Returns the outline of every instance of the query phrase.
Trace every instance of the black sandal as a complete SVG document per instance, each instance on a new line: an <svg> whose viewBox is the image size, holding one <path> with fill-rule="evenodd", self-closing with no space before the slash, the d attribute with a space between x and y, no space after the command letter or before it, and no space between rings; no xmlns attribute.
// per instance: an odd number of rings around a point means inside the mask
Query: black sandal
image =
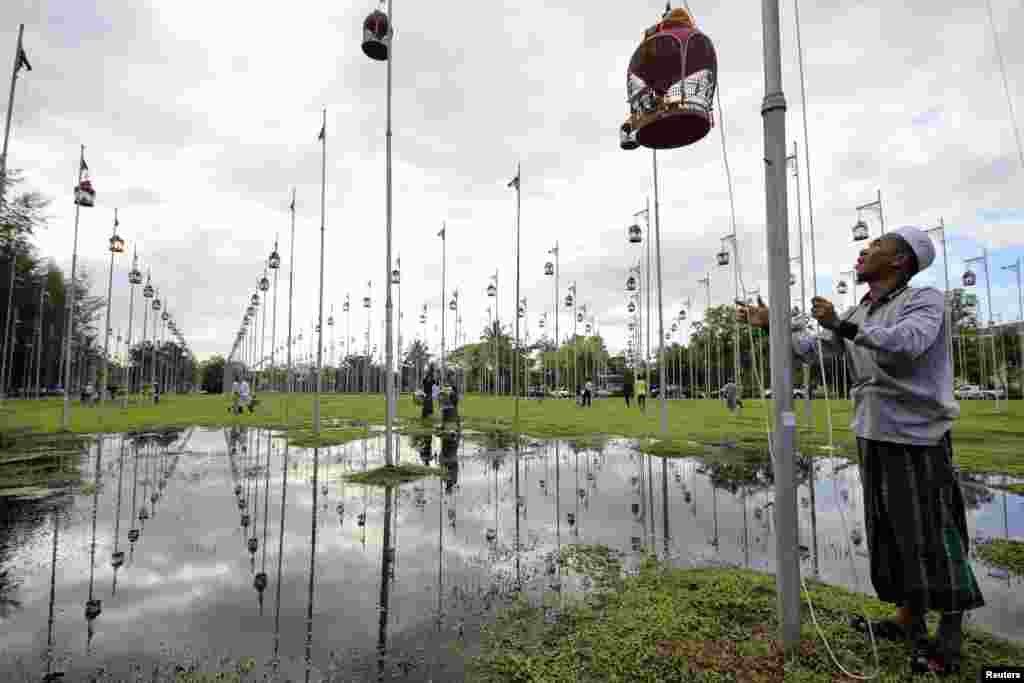
<svg viewBox="0 0 1024 683"><path fill-rule="evenodd" d="M918 634L892 619L885 619L880 621L871 621L870 630L874 635L876 639L882 639L897 642L903 642L915 638ZM869 634L868 620L861 615L854 615L850 620L850 626L864 635Z"/></svg>

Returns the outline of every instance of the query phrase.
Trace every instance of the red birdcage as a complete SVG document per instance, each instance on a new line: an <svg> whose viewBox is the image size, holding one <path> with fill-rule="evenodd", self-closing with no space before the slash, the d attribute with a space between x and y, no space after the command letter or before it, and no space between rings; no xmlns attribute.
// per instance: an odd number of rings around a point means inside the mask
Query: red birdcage
<svg viewBox="0 0 1024 683"><path fill-rule="evenodd" d="M393 33L388 16L381 9L376 9L364 19L362 49L365 55L377 61L385 61L389 58L391 38Z"/></svg>
<svg viewBox="0 0 1024 683"><path fill-rule="evenodd" d="M90 179L87 177L82 179L74 189L74 203L83 207L93 207L95 203L95 192Z"/></svg>
<svg viewBox="0 0 1024 683"><path fill-rule="evenodd" d="M632 57L627 72L627 95L630 111L629 117L620 132L620 145L625 149L631 149L629 138L634 138L637 145L655 149L670 149L690 145L705 137L713 125L713 104L717 81L717 57L711 40L699 30L686 10L679 8L666 11L661 21L647 30Z"/></svg>

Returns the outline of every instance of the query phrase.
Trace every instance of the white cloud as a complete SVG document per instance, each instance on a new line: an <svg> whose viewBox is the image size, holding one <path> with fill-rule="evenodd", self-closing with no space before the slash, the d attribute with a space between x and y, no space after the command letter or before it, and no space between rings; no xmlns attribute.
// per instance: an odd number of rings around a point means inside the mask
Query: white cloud
<svg viewBox="0 0 1024 683"><path fill-rule="evenodd" d="M319 109L329 108L325 317L333 302L338 320L346 292L358 302L369 279L374 281L373 337L379 342L384 268L384 64L366 60L359 48L361 19L373 7L298 0L284 12L189 1L145 7L17 0L0 35L0 45L13 43L17 22L26 22L25 44L35 69L19 81L9 162L54 199L52 225L38 238L41 250L69 264L74 212L69 195L82 143L98 188L98 206L82 213L79 254L93 272L97 293L106 285L106 242L115 205L121 209L122 235L138 245L192 346L201 355L227 351L276 234L281 239L287 277L288 198L298 188L295 325L307 331L316 310L319 239ZM529 299L531 333L554 297L541 268L555 239L562 247L562 285L573 279L614 349L624 345L624 274L639 251L626 245L625 227L651 192L650 154L620 152L616 133L624 114L624 67L641 32L657 15L661 6L598 7L573 0L556 4L532 0L514 5L464 4L455 9L418 4L397 5L394 74L394 252L402 254L405 339L419 335L418 310L427 303L431 335L440 313L439 224L449 224L447 295L458 286L469 336L485 324L487 276L500 270L502 318L511 321L514 303L514 196L505 186L519 160L523 165L521 295ZM818 281L825 286L852 262L857 249L848 236L858 206L882 190L887 225L945 221L951 232L995 249L1019 245L1021 172L985 15L973 5L883 4L875 0L853 7L826 2L802 7ZM761 104L763 87L760 13L698 1L690 6L718 48L725 124L745 282L767 290ZM665 311L672 316L687 296L704 308L698 278L711 271L714 304L733 299L732 274L712 262L731 220L719 129L691 148L659 155ZM783 85L788 102L787 137L805 150L791 6L783 2ZM1024 7L1002 0L993 4L1017 111L1024 110L1015 76L1024 64L1024 44L1009 40L1009 28L1024 21ZM115 276L114 328L127 328L126 257ZM994 219L980 210L1018 211L1013 220ZM358 337L366 318L357 305L352 334ZM796 230L795 185L790 183L791 230ZM286 312L282 293L277 336L282 339ZM802 188L804 230L809 229L806 186Z"/></svg>

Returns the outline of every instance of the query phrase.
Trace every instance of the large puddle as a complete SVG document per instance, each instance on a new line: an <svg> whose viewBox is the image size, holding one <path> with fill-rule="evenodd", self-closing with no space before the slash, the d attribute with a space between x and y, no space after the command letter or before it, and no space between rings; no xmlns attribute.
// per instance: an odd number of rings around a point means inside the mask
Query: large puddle
<svg viewBox="0 0 1024 683"><path fill-rule="evenodd" d="M570 544L603 544L622 552L627 570L647 551L683 566L727 564L771 571L774 566L771 473L759 467L714 467L693 459L670 460L637 454L628 441L610 441L599 448L581 448L564 441L533 442L519 451L476 435L399 439L401 461L448 464L447 476L387 489L345 483L342 476L383 463L381 436L321 450L289 448L269 431L193 429L151 438L106 436L81 455L82 487L39 499L0 498L0 672L5 680L39 680L51 672L64 672L66 680L84 680L98 672L114 680L145 678L197 660L215 668L226 658L243 659L258 673L276 667L284 679L461 681L484 625L520 591L555 605L569 593L589 588L589 579L555 560ZM870 593L857 468L837 459L818 463L813 510L806 482L799 490L804 574ZM963 480L971 538L1024 538L1024 498L989 488L991 481ZM1024 596L1020 579L974 562L988 605L970 618L997 634L1024 641Z"/></svg>

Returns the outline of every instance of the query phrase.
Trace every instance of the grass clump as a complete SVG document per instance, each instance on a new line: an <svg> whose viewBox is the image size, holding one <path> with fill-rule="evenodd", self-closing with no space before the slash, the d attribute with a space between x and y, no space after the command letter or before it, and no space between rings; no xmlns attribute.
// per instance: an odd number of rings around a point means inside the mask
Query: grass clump
<svg viewBox="0 0 1024 683"><path fill-rule="evenodd" d="M1001 568L1020 576L1024 576L1024 542L1015 540L991 539L977 545L975 551L979 559L993 566Z"/></svg>
<svg viewBox="0 0 1024 683"><path fill-rule="evenodd" d="M635 576L619 577L610 586L571 603L555 614L521 600L499 616L497 623L486 631L481 654L473 661L474 679L485 682L550 683L597 681L629 683L645 681L767 681L826 682L841 678L814 629L804 601L802 642L787 664L775 636L777 630L774 577L742 569L673 569L648 558ZM890 615L891 609L876 600L823 584L808 584L819 622L838 657L847 670L870 674L874 666L870 643L847 625L849 616L864 610L872 619ZM1024 647L967 628L963 652L963 674L950 680L975 681L982 666L1018 665L1024 655ZM904 644L878 642L882 683L930 679L910 675L908 650Z"/></svg>
<svg viewBox="0 0 1024 683"><path fill-rule="evenodd" d="M442 473L441 469L414 464L401 464L393 467L385 466L345 476L345 480L351 483L364 484L375 486L396 486L423 478L440 476Z"/></svg>
<svg viewBox="0 0 1024 683"><path fill-rule="evenodd" d="M289 431L286 438L291 446L309 448L339 445L366 438L368 434L365 429L336 429L322 430L319 435L314 434L312 430L301 429Z"/></svg>

